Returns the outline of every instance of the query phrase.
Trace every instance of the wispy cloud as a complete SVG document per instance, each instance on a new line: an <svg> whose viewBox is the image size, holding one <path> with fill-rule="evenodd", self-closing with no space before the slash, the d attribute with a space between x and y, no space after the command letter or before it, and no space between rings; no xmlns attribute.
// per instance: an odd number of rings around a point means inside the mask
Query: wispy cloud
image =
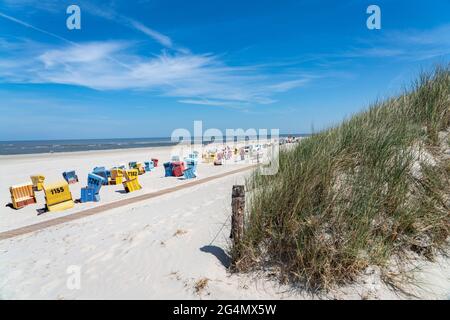
<svg viewBox="0 0 450 320"><path fill-rule="evenodd" d="M0 64L0 81L19 83L46 83L82 86L97 90L147 90L162 95L180 98L182 103L224 106L231 106L251 103L268 104L275 102L273 95L305 85L311 79L297 75L287 75L270 76L264 73L264 66L230 66L220 60L219 56L208 54L194 54L187 50L177 50L173 53L164 53L147 57L133 53L133 43L129 41L96 41L85 43L76 43L19 19L0 12L0 17L62 41L65 45L61 46L41 44L31 41L13 42L1 39L0 44L5 49L4 56ZM174 46L171 39L133 20L121 17L136 28L155 39L166 47ZM114 17L114 12L107 12L106 17Z"/></svg>
<svg viewBox="0 0 450 320"><path fill-rule="evenodd" d="M24 43L22 49L17 42L14 51L10 51L8 56L3 58L0 67L0 81L20 83L46 83L71 85L87 87L96 90L142 90L151 91L159 95L179 98L182 103L229 106L252 103L257 104L273 103L275 94L305 85L311 79L307 76L284 74L275 76L264 73L264 68L250 66L238 67L226 65L218 56L207 54L177 53L163 53L155 56L145 57L132 53L133 43L124 41L111 41L107 42L90 42L73 45L37 47L32 43ZM116 62L127 61L126 65Z"/></svg>
<svg viewBox="0 0 450 320"><path fill-rule="evenodd" d="M64 0L57 1L55 0L2 0L3 4L7 7L11 9L17 10L26 8L27 10L31 9L36 10L43 10L54 13L57 12L61 12L61 4ZM68 2L70 1L65 1Z"/></svg>
<svg viewBox="0 0 450 320"><path fill-rule="evenodd" d="M174 47L172 39L166 35L136 20L116 12L111 4L100 7L90 1L84 1L80 0L77 4L81 7L83 11L95 16L114 22L118 23L126 27L133 29L146 35L164 47L171 49ZM4 0L6 6L14 10L26 8L29 8L46 11L52 13L60 13L65 11L61 9L66 5L73 4L69 1L62 3L60 3L65 1L43 0ZM30 25L23 21L7 15L3 13L3 17L31 28L39 29ZM45 32L41 28L39 32ZM66 39L60 38L60 40L66 41ZM182 52L184 49L180 47Z"/></svg>
<svg viewBox="0 0 450 320"><path fill-rule="evenodd" d="M67 43L74 44L73 42L66 39L58 35L40 28L39 28L24 21L11 16L0 12L0 17L1 17L15 23L19 24L23 26L34 30L52 37Z"/></svg>
<svg viewBox="0 0 450 320"><path fill-rule="evenodd" d="M182 99L177 101L180 103L196 105L213 106L218 106L235 108L239 108L243 106L243 104L234 102L218 100L197 99Z"/></svg>
<svg viewBox="0 0 450 320"><path fill-rule="evenodd" d="M392 58L413 61L421 61L450 55L450 25L444 25L426 30L417 30L387 31L374 38L370 38L370 42L366 39L360 41L360 46L347 51L338 55L339 57L348 58Z"/></svg>
<svg viewBox="0 0 450 320"><path fill-rule="evenodd" d="M172 39L168 36L136 20L124 15L117 13L114 9L110 7L106 8L100 8L96 5L89 1L82 1L82 8L92 15L118 23L126 27L131 28L142 33L146 35L163 46L167 48L172 49L174 46Z"/></svg>
<svg viewBox="0 0 450 320"><path fill-rule="evenodd" d="M272 85L268 86L270 90L276 92L285 92L291 90L295 88L304 86L305 85L309 82L311 81L311 77L306 77L304 78L295 80L291 80L282 82Z"/></svg>
<svg viewBox="0 0 450 320"><path fill-rule="evenodd" d="M139 22L134 20L130 20L131 25L138 30L149 36L164 46L170 48L172 48L173 44L171 39L167 36L162 34L157 31L150 28Z"/></svg>

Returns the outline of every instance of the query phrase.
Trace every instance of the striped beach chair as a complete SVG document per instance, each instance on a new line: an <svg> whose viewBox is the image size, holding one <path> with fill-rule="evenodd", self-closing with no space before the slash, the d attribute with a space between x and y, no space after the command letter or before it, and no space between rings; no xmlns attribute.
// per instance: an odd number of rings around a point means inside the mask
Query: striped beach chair
<svg viewBox="0 0 450 320"><path fill-rule="evenodd" d="M15 209L19 209L24 207L28 205L36 203L36 199L32 184L23 184L19 185L15 185L10 187L10 189L12 204Z"/></svg>

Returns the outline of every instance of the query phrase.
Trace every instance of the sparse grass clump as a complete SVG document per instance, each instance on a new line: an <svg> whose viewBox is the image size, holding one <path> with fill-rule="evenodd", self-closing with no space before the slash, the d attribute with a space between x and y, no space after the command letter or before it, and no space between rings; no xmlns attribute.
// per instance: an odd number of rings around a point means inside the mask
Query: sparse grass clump
<svg viewBox="0 0 450 320"><path fill-rule="evenodd" d="M202 278L198 280L197 280L194 286L195 290L196 293L199 294L205 290L208 285L209 279L207 278Z"/></svg>
<svg viewBox="0 0 450 320"><path fill-rule="evenodd" d="M323 289L352 280L370 264L384 266L393 255L401 255L411 250L430 259L434 252L445 246L450 231L449 184L450 175L439 153L439 132L450 128L450 71L447 67L438 69L432 74L422 76L413 86L411 90L400 96L373 105L366 111L355 115L341 124L306 139L293 149L282 151L279 157L279 172L272 176L263 176L256 171L246 184L251 193L247 209L244 238L239 247L230 248L235 259L234 270L247 271L263 267L273 267L283 280L304 283L309 289Z"/></svg>

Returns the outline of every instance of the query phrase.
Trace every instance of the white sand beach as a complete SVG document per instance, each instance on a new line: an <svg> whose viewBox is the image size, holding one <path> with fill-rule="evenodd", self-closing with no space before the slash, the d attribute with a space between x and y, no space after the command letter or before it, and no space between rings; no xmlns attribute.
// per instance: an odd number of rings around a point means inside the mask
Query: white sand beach
<svg viewBox="0 0 450 320"><path fill-rule="evenodd" d="M357 285L322 296L311 296L303 291L287 286L282 286L274 279L255 274L233 275L226 269L229 262L227 252L230 229L231 201L231 189L234 184L243 184L248 170L147 200L142 201L80 219L16 237L0 241L0 299L308 299L315 298L360 299L407 298L390 290L370 273ZM74 208L63 212L37 214L36 210L44 206L43 193L38 191L38 203L17 211L4 206L9 200L8 185L28 181L30 174L43 173L49 181L61 179L61 172L75 169L81 182L70 186L74 199L79 197L80 188L86 184L87 173L95 166L111 166L132 161L144 161L152 157L160 159L160 163L169 160L170 148L153 148L53 154L0 157L1 191L0 232L6 231L78 212L96 206L126 198L188 183L184 180L172 177L165 178L162 165L155 171L138 177L144 189L128 194L121 193L122 186L104 186L101 191L101 203L76 204ZM420 297L436 299L446 299L450 290L450 270L446 259L425 269L432 275L421 274L426 290L419 293ZM200 179L251 166L247 163L225 166L215 166L201 163L198 169ZM80 270L80 287L73 289L68 285L72 265Z"/></svg>
<svg viewBox="0 0 450 320"><path fill-rule="evenodd" d="M0 232L36 223L77 212L107 203L179 185L190 182L181 178L169 177L165 178L163 163L170 160L172 148L168 147L96 151L29 155L0 156L0 165L1 186L0 203L4 204L0 208ZM74 200L80 198L80 189L87 185L87 175L96 166L104 166L108 168L122 164L128 165L129 161L145 162L152 158L160 159L159 164L155 171L138 177L142 186L141 190L126 194L122 185L110 186L103 186L100 192L101 201L78 204L73 208L62 212L37 215L37 210L44 208L45 201L43 192L36 192L37 204L27 206L19 210L14 210L4 205L11 202L9 186L26 182L30 183L30 175L41 174L45 176L45 182L49 183L63 180L63 171L75 170L80 182L69 186ZM217 166L201 163L198 166L199 179L223 173L251 165L245 162L229 165Z"/></svg>

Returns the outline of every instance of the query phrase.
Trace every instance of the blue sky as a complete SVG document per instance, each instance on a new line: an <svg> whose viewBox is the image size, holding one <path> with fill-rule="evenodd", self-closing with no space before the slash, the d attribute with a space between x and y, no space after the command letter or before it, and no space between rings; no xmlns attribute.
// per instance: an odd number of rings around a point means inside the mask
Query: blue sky
<svg viewBox="0 0 450 320"><path fill-rule="evenodd" d="M448 63L450 55L450 0L425 1L366 1L362 0L332 1L311 0L259 1L174 0L100 1L0 0L0 140L138 137L168 137L175 128L192 129L194 120L203 120L203 128L279 128L281 133L306 133L335 124L378 99L401 92L421 70L428 70L438 63ZM373 3L381 7L382 30L370 30L366 27L367 7ZM66 7L76 3L81 9L81 30L68 30L66 26Z"/></svg>

